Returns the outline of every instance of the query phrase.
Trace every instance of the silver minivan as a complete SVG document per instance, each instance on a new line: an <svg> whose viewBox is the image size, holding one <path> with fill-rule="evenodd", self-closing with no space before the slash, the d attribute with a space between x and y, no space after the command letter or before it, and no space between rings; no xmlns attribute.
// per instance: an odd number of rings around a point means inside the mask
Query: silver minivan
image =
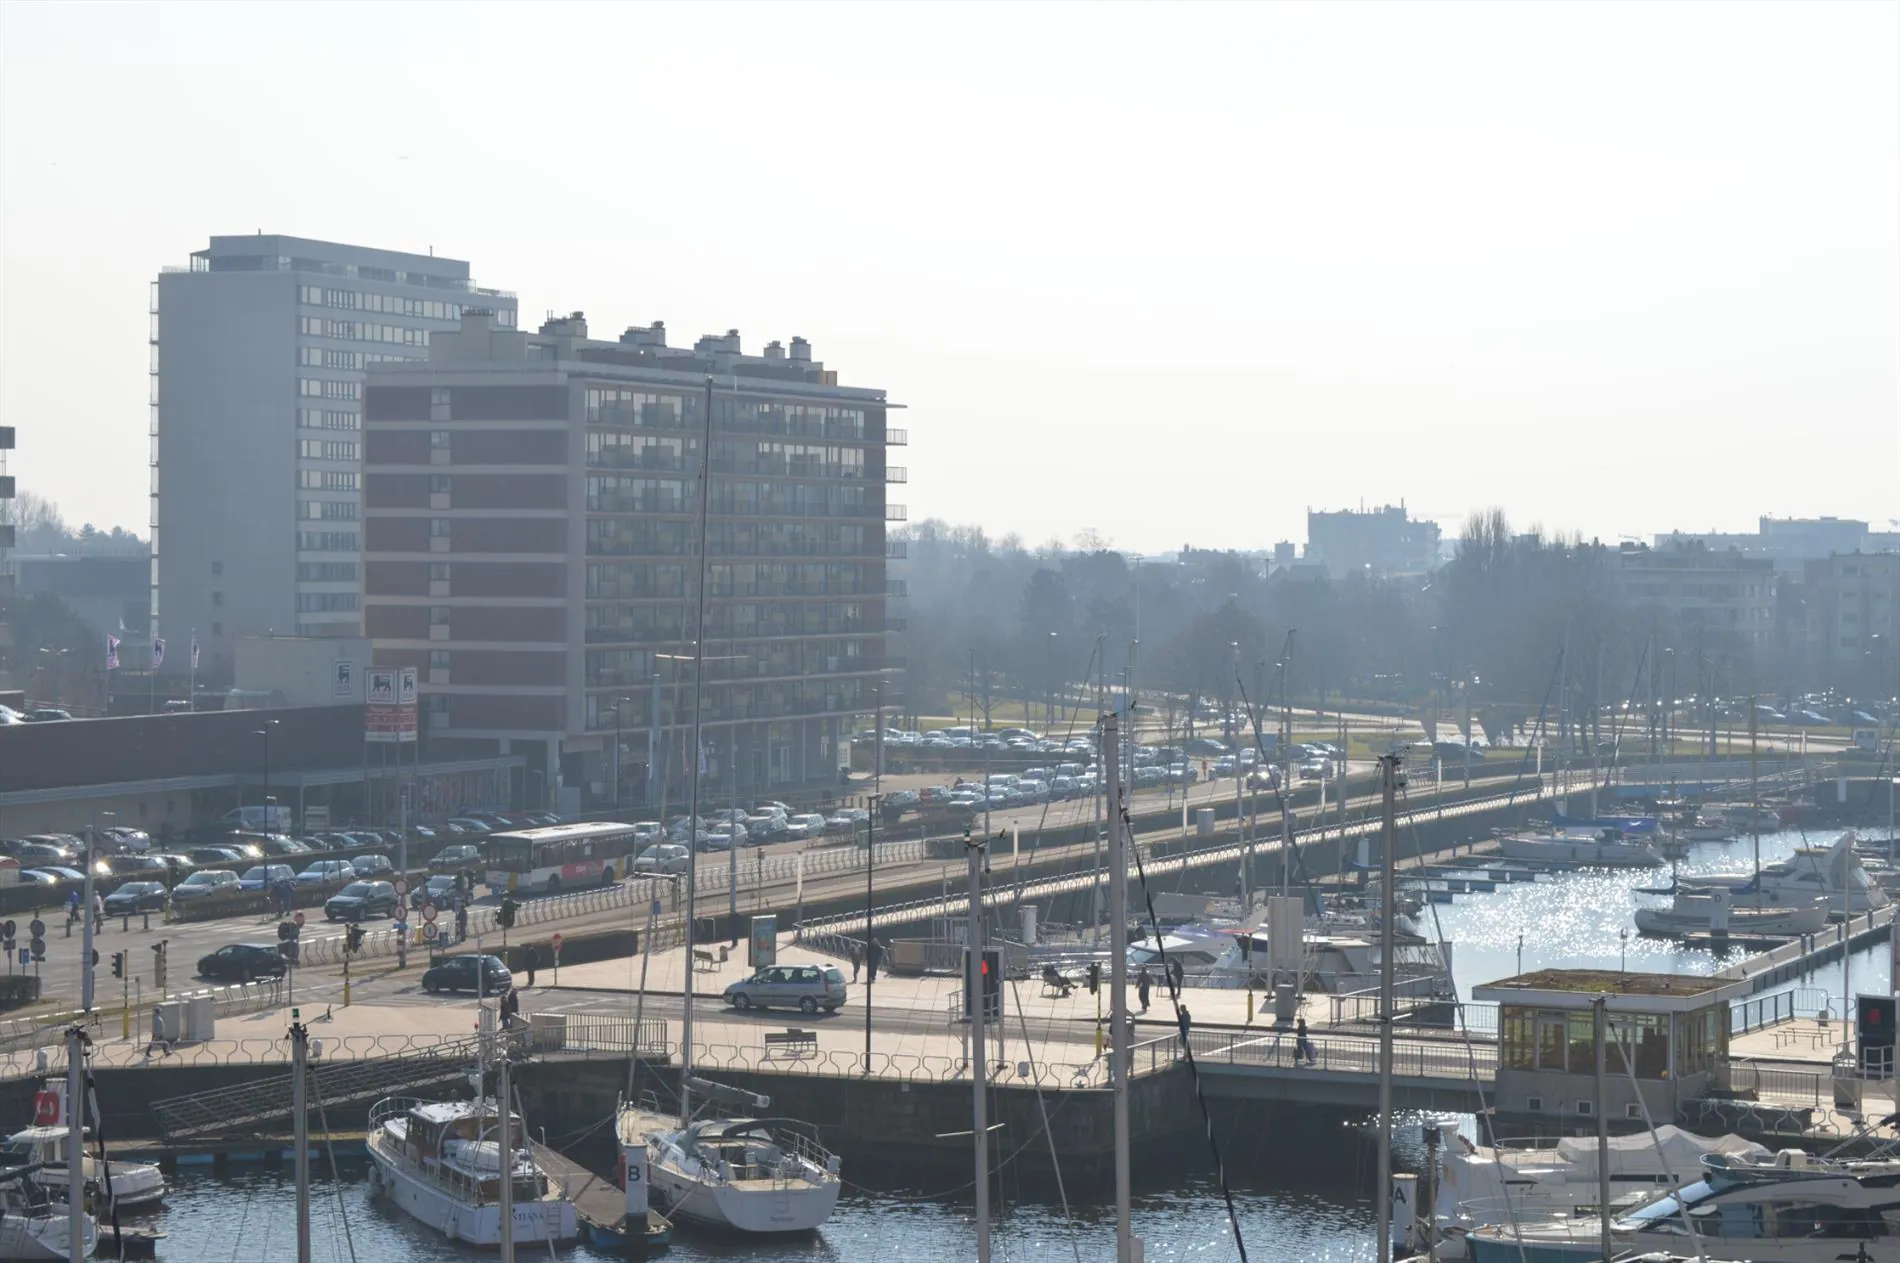
<svg viewBox="0 0 1900 1263"><path fill-rule="evenodd" d="M731 984L724 992L725 1000L736 1009L782 1007L799 1009L807 1013L819 1011L834 1012L847 1001L847 983L842 972L837 966L791 965L775 965L758 970L752 977Z"/></svg>

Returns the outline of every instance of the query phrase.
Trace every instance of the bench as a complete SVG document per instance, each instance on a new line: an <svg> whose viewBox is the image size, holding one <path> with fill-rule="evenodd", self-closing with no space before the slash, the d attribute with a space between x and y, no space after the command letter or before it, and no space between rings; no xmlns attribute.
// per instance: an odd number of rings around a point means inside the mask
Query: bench
<svg viewBox="0 0 1900 1263"><path fill-rule="evenodd" d="M1045 965L1042 971L1043 996L1067 999L1073 991L1074 984L1060 973L1053 965Z"/></svg>
<svg viewBox="0 0 1900 1263"><path fill-rule="evenodd" d="M715 971L728 960L728 945L720 945L716 956L711 949L697 947L693 948L693 966L695 970Z"/></svg>
<svg viewBox="0 0 1900 1263"><path fill-rule="evenodd" d="M793 1028L780 1032L769 1032L763 1035L764 1048L768 1056L776 1049L787 1050L795 1056L800 1056L807 1052L815 1055L818 1050L816 1032L809 1030Z"/></svg>

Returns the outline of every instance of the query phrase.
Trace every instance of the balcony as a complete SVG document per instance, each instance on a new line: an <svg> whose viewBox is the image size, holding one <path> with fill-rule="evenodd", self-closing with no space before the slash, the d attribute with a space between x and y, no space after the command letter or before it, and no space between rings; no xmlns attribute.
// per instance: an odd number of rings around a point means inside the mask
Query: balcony
<svg viewBox="0 0 1900 1263"><path fill-rule="evenodd" d="M885 433L885 442L887 446L908 446L908 429L887 427Z"/></svg>
<svg viewBox="0 0 1900 1263"><path fill-rule="evenodd" d="M905 484L908 480L906 467L888 466L885 472L884 480L886 484Z"/></svg>
<svg viewBox="0 0 1900 1263"><path fill-rule="evenodd" d="M885 597L902 598L907 597L907 584L905 580L887 579L885 585Z"/></svg>
<svg viewBox="0 0 1900 1263"><path fill-rule="evenodd" d="M885 556L887 560L899 560L907 558L907 541L901 540L888 540L886 543Z"/></svg>
<svg viewBox="0 0 1900 1263"><path fill-rule="evenodd" d="M887 504L884 513L885 521L890 522L900 522L907 521L907 506L900 504Z"/></svg>

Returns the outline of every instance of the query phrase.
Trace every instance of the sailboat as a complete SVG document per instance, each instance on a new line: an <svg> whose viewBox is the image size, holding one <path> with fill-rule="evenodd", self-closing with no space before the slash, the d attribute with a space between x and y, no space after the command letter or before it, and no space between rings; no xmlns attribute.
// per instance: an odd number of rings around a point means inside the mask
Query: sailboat
<svg viewBox="0 0 1900 1263"><path fill-rule="evenodd" d="M35 1125L13 1132L0 1142L0 1169L32 1166L34 1170L27 1178L51 1191L64 1191L68 1185L69 1120L62 1084L44 1086L35 1096ZM156 1164L113 1161L109 1169L97 1158L82 1151L81 1179L97 1187L109 1205L123 1210L150 1205L162 1199L166 1191L161 1170Z"/></svg>
<svg viewBox="0 0 1900 1263"><path fill-rule="evenodd" d="M687 962L681 1047L680 1106L676 1116L624 1101L616 1112L615 1133L629 1195L629 1213L637 1213L631 1181L644 1170L649 1197L673 1219L746 1234L785 1234L814 1231L830 1217L841 1188L839 1160L821 1148L801 1123L760 1117L718 1118L709 1112L720 1104L763 1111L770 1099L697 1079L693 1073L694 978L690 965L694 940L698 847L687 849L683 959ZM706 547L712 441L713 379L706 377L696 553L698 576L694 625L689 819L699 819L707 590ZM691 1105L696 1091L708 1116L701 1118Z"/></svg>
<svg viewBox="0 0 1900 1263"><path fill-rule="evenodd" d="M34 1181L40 1168L32 1165L0 1170L0 1260L63 1261L73 1257L71 1246L71 1222L66 1204L53 1202L44 1188ZM90 1214L80 1216L82 1257L92 1257L97 1241L97 1228Z"/></svg>

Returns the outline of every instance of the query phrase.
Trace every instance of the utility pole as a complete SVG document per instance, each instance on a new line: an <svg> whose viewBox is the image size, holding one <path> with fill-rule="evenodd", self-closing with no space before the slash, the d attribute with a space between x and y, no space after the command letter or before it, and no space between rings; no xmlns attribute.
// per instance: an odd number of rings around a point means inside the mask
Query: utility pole
<svg viewBox="0 0 1900 1263"><path fill-rule="evenodd" d="M499 1255L501 1263L515 1263L515 1249L513 1217L514 1167L513 1123L511 1094L510 1053L505 1041L500 1050L499 1085L499 1132L500 1182L499 1214L500 1226Z"/></svg>
<svg viewBox="0 0 1900 1263"><path fill-rule="evenodd" d="M66 1039L68 1057L65 1118L68 1128L66 1161L68 1169L68 1256L71 1263L83 1263L87 1256L84 1228L84 1204L83 1139L85 1111L84 1104L84 1049L89 1039L80 1025L68 1029Z"/></svg>
<svg viewBox="0 0 1900 1263"><path fill-rule="evenodd" d="M1243 926L1250 917L1253 899L1252 840L1246 827L1243 801L1245 776L1240 755L1240 739L1235 730L1233 711L1231 705L1225 718L1233 767L1237 834L1241 847L1241 879L1243 914ZM1232 663L1236 690L1240 687L1240 647L1237 641L1232 643Z"/></svg>
<svg viewBox="0 0 1900 1263"><path fill-rule="evenodd" d="M1596 1099L1594 1107L1597 1145L1599 1221L1601 1246L1605 1260L1614 1258L1613 1244L1608 1121L1604 1106L1603 1091L1607 1070L1606 1036L1608 1023L1607 1008L1607 995L1599 995L1593 1003L1596 1080Z"/></svg>
<svg viewBox="0 0 1900 1263"><path fill-rule="evenodd" d="M1093 855L1090 910L1094 946L1099 948L1101 940L1101 879L1103 862L1102 807L1105 784L1106 766L1102 764L1092 796L1092 825ZM1097 668L1097 715L1105 715L1107 711L1105 648L1106 633L1098 633L1096 650Z"/></svg>
<svg viewBox="0 0 1900 1263"><path fill-rule="evenodd" d="M300 1020L300 1011L293 1009L290 1031L293 1079L292 1089L293 1101L295 1196L295 1230L297 1263L312 1263L311 1229L309 1143L307 1108L307 1071L308 1031Z"/></svg>
<svg viewBox="0 0 1900 1263"><path fill-rule="evenodd" d="M866 871L866 887L864 953L864 963L867 968L865 999L864 1054L864 1074L868 1076L871 1071L872 1043L872 1005L876 968L873 952L874 936L874 886L875 826L881 805L881 797L875 794L871 799L871 813L868 827L865 863Z"/></svg>

